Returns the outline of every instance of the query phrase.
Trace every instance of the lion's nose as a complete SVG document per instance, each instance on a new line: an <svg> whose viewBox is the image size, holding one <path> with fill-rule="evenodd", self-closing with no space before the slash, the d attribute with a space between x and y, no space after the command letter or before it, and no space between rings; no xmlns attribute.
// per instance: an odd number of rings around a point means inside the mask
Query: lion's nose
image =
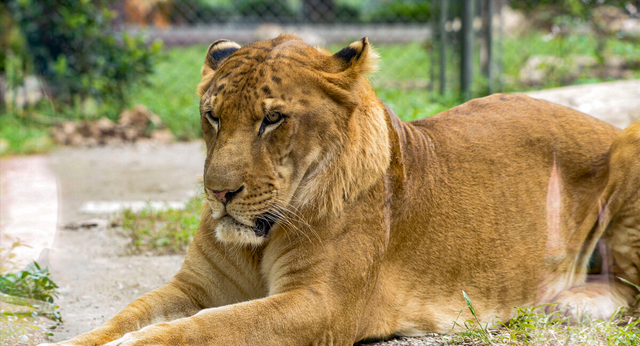
<svg viewBox="0 0 640 346"><path fill-rule="evenodd" d="M243 184L240 188L234 191L230 190L223 190L219 191L210 189L211 188L206 188L208 192L212 194L225 205L229 202L240 192L244 189L244 185Z"/></svg>

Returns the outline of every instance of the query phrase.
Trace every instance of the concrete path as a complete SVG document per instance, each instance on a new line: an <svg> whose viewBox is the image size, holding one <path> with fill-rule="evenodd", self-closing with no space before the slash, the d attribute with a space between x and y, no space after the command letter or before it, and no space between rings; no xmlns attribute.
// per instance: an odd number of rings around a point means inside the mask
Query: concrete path
<svg viewBox="0 0 640 346"><path fill-rule="evenodd" d="M82 206L120 204L134 207L149 201L178 203L186 201L199 190L204 160L203 142L165 144L147 142L121 146L90 148L64 148L49 155L6 158L0 160L1 202L1 247L10 246L10 240L3 236L18 238L30 247L17 250L19 268L36 259L44 266L48 266L56 283L60 286L58 304L65 323L56 330L54 340L61 341L93 328L112 316L132 300L169 280L181 266L184 256L124 256L128 239L106 227L108 215L95 215L96 208L92 208L92 214L83 214ZM103 218L95 228L73 230L65 229L64 225L97 217Z"/></svg>
<svg viewBox="0 0 640 346"><path fill-rule="evenodd" d="M12 246L13 242L19 240L27 246L19 246L13 251L16 255L11 266L15 269L22 268L39 257L44 248L52 248L58 221L58 189L55 175L49 166L47 156L29 156L27 157L17 157L0 160L0 248L8 248Z"/></svg>
<svg viewBox="0 0 640 346"><path fill-rule="evenodd" d="M97 214L108 215L120 206L136 208L149 202L153 205L178 206L197 193L204 162L203 142L179 143L167 145L150 142L144 142L131 145L90 148L63 148L46 157L42 155L4 158L0 160L0 214L0 236L1 248L12 245L8 237L19 240L29 247L16 248L18 267L37 259L45 248L55 248L58 242L54 242L56 230L71 222L76 222L92 218Z"/></svg>

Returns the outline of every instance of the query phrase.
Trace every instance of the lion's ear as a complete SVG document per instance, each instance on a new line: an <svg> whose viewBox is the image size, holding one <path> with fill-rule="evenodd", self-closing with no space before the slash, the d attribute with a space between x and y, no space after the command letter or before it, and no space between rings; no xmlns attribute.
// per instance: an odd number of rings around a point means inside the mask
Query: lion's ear
<svg viewBox="0 0 640 346"><path fill-rule="evenodd" d="M375 71L377 65L378 55L371 47L367 37L365 37L360 40L354 42L333 55L332 59L337 63L341 72L351 72L348 74L353 74L359 76Z"/></svg>
<svg viewBox="0 0 640 346"><path fill-rule="evenodd" d="M209 47L206 54L205 60L205 64L203 68L202 74L205 75L207 71L206 70L207 68L215 72L225 60L232 54L242 47L234 41L224 40L218 40L212 43Z"/></svg>

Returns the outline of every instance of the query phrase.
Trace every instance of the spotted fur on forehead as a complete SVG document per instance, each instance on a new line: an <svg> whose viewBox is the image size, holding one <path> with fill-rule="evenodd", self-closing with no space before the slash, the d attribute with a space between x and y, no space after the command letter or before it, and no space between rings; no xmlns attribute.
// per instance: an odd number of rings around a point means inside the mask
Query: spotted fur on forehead
<svg viewBox="0 0 640 346"><path fill-rule="evenodd" d="M261 91L267 97L277 97L282 95L273 95L269 84L280 85L289 73L299 73L291 71L308 71L314 78L337 86L343 89L359 84L357 79L374 70L377 56L372 50L364 49L368 44L366 38L355 42L334 55L322 48L312 47L294 35L284 34L272 40L256 42L241 48L235 52L214 71L203 72L203 78L198 88L198 94L205 99L210 96L224 96L250 90L256 98ZM361 59L363 52L369 56ZM324 85L330 89L332 86ZM353 62L360 59L359 63Z"/></svg>
<svg viewBox="0 0 640 346"><path fill-rule="evenodd" d="M267 85L257 85L262 82L280 84L282 81L282 72L286 72L287 67L319 69L330 54L324 53L310 46L294 35L282 35L273 40L257 42L246 46L237 51L213 73L208 76L203 76L203 81L198 90L201 97L207 94L215 97L219 95L223 96L235 93L251 88L255 88L270 96L271 90ZM265 78L268 73L272 77L268 79Z"/></svg>

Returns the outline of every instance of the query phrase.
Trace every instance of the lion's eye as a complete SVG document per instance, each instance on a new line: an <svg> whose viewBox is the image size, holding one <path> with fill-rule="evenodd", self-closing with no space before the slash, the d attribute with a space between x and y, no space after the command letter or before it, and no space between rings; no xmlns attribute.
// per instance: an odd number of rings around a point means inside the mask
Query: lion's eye
<svg viewBox="0 0 640 346"><path fill-rule="evenodd" d="M211 111L208 111L204 113L204 115L213 128L217 131L219 126L219 118L213 116Z"/></svg>
<svg viewBox="0 0 640 346"><path fill-rule="evenodd" d="M279 113L275 112L269 112L271 113L267 113L264 119L264 122L268 125L273 124L279 121L282 117L283 116Z"/></svg>
<svg viewBox="0 0 640 346"><path fill-rule="evenodd" d="M259 130L259 136L262 136L264 132L267 132L271 130L276 128L278 126L271 126L274 125L278 125L286 116L278 112L270 112L265 115L265 116Z"/></svg>

